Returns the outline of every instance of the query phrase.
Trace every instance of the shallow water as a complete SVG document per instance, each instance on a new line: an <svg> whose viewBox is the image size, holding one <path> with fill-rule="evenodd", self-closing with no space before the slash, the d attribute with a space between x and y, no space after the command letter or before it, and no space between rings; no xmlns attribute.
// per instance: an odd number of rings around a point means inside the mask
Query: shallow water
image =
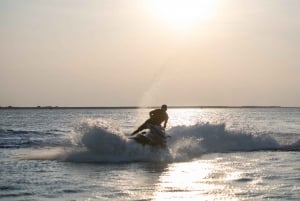
<svg viewBox="0 0 300 201"><path fill-rule="evenodd" d="M300 109L294 108L237 108L231 109L169 109L170 122L167 131L170 136L167 150L157 150L147 147L140 146L127 138L128 134L146 119L149 110L145 109L119 110L73 110L69 109L61 110L0 110L0 190L0 200L7 200L191 200L300 200L300 194L300 153Z"/></svg>

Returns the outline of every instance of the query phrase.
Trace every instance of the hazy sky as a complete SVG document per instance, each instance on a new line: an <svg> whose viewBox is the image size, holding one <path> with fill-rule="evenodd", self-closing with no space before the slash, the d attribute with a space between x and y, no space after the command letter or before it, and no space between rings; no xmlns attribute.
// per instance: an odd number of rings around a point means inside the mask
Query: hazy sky
<svg viewBox="0 0 300 201"><path fill-rule="evenodd" d="M250 105L267 105L300 106L300 0L151 0L4 0L0 0L0 106L32 106L43 105L72 106L111 106L160 105L164 103L170 105L227 105L231 106Z"/></svg>

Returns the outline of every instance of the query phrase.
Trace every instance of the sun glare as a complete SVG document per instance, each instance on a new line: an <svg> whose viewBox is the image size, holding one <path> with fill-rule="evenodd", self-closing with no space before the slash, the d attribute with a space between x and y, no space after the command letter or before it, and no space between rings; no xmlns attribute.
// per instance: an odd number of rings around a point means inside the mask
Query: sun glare
<svg viewBox="0 0 300 201"><path fill-rule="evenodd" d="M216 199L216 196L212 196L209 192L214 190L216 188L213 184L206 183L206 179L213 170L213 168L210 163L207 163L203 161L192 161L194 162L182 163L174 163L168 167L168 171L161 175L160 180L160 185L157 186L157 190L155 194L155 199L153 199L157 201L168 200L176 200L181 201L183 197L186 200L211 200Z"/></svg>
<svg viewBox="0 0 300 201"><path fill-rule="evenodd" d="M149 7L154 15L163 20L168 24L174 27L179 28L187 28L199 23L204 22L211 18L214 14L216 9L217 0L153 0L148 2L150 3Z"/></svg>

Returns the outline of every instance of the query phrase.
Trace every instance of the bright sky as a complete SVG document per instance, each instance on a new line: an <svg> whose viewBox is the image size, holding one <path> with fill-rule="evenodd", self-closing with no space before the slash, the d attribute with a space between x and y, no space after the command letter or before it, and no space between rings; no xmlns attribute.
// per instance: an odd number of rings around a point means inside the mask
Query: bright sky
<svg viewBox="0 0 300 201"><path fill-rule="evenodd" d="M0 106L35 106L39 105L66 106L142 106L166 104L171 105L199 105L203 106L222 105L232 106L257 105L300 106L300 0L294 0L88 0L0 0Z"/></svg>

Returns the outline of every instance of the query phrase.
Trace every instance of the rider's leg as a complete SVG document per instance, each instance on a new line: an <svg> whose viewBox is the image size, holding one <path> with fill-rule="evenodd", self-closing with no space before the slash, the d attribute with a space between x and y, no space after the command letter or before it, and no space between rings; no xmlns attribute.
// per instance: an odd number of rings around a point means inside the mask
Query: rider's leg
<svg viewBox="0 0 300 201"><path fill-rule="evenodd" d="M134 131L131 135L133 135L143 130L148 128L148 126L149 120L148 120L144 122L138 129Z"/></svg>

